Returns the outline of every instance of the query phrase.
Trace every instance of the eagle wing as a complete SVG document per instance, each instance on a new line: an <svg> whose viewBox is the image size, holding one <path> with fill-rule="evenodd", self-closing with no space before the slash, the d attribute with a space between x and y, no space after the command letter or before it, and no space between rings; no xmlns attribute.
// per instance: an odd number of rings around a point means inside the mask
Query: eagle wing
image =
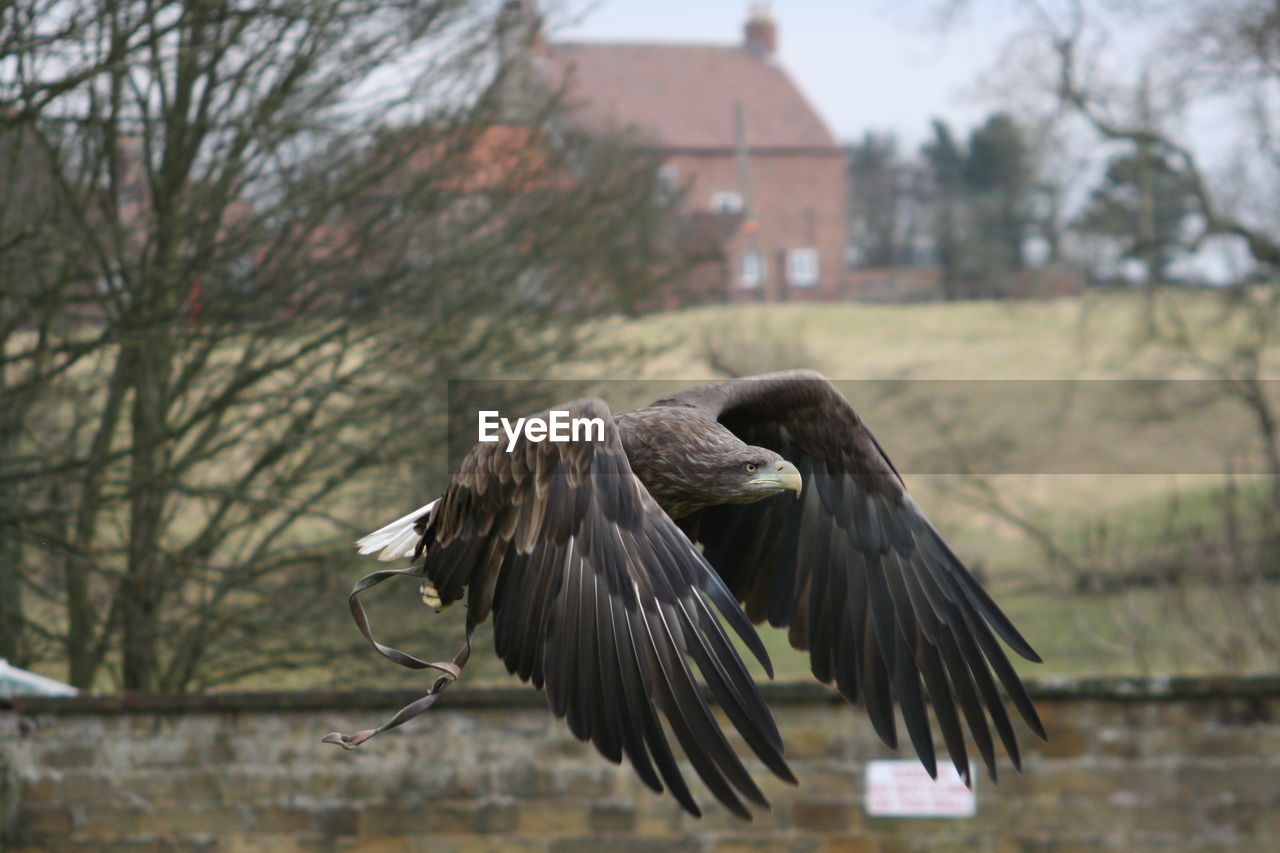
<svg viewBox="0 0 1280 853"><path fill-rule="evenodd" d="M925 768L936 777L936 762L925 702L928 697L955 768L967 781L969 770L961 713L993 780L997 774L988 714L1015 767L1020 767L1018 744L996 682L1000 683L1027 724L1042 739L1045 731L1026 691L995 636L1028 660L1041 659L986 593L912 500L894 466L850 404L828 380L813 371L790 371L693 388L659 400L655 405L689 406L703 410L748 443L773 449L799 467L805 485L799 500L781 494L753 504L713 506L680 521L741 602L752 622L788 627L791 645L809 652L812 672L821 682L833 684L848 701L864 703L877 734L892 748L897 745L893 707L896 698L909 736Z"/></svg>
<svg viewBox="0 0 1280 853"><path fill-rule="evenodd" d="M722 626L716 611L772 673L764 646L723 582L675 523L663 512L632 472L607 404L593 397L566 405L571 417L600 418L604 423L603 439L562 442L518 440L510 453L503 444L479 444L468 454L442 498L421 521L423 536L416 552L425 558L425 570L444 605L466 596L468 631L493 614L496 650L512 673L546 691L550 706L579 739L592 741L602 754L618 763L624 753L646 785L660 792L664 781L685 810L701 813L680 772L659 720L663 716L696 772L719 801L740 817L751 819L742 798L765 808L769 805L728 742L699 687L690 664L695 664L712 695L758 757L780 777L795 781L783 758L781 737L761 695Z"/></svg>

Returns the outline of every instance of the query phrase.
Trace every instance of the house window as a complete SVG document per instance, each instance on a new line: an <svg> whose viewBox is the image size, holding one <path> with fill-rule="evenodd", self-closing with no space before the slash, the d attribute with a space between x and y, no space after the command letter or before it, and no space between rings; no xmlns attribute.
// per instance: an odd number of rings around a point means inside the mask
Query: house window
<svg viewBox="0 0 1280 853"><path fill-rule="evenodd" d="M680 180L679 167L672 163L664 163L657 170L656 176L658 188L658 200L661 205L668 205L678 196L680 189Z"/></svg>
<svg viewBox="0 0 1280 853"><path fill-rule="evenodd" d="M791 249L787 254L788 282L794 287L812 287L817 285L819 280L819 260L817 250L811 248Z"/></svg>
<svg viewBox="0 0 1280 853"><path fill-rule="evenodd" d="M742 196L737 191L718 191L712 194L711 201L711 209L716 212L733 213L741 212L743 208Z"/></svg>
<svg viewBox="0 0 1280 853"><path fill-rule="evenodd" d="M764 277L764 265L760 254L753 251L748 251L741 256L740 283L744 289L756 289L762 284Z"/></svg>

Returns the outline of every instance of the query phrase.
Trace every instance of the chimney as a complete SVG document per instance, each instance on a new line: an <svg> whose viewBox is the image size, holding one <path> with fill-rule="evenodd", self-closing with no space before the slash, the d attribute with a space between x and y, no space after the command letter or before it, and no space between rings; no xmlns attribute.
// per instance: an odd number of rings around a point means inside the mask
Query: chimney
<svg viewBox="0 0 1280 853"><path fill-rule="evenodd" d="M542 21L535 0L505 0L496 21L498 76L491 91L498 107L498 121L510 124L526 124L535 120L538 114L539 79L536 72L537 58L546 50L542 38Z"/></svg>
<svg viewBox="0 0 1280 853"><path fill-rule="evenodd" d="M539 50L542 46L542 20L535 0L506 0L497 18L498 44L500 56L504 60L518 59L530 52Z"/></svg>
<svg viewBox="0 0 1280 853"><path fill-rule="evenodd" d="M752 5L749 16L744 28L744 41L745 47L761 58L771 57L776 51L776 26L767 2L759 2Z"/></svg>

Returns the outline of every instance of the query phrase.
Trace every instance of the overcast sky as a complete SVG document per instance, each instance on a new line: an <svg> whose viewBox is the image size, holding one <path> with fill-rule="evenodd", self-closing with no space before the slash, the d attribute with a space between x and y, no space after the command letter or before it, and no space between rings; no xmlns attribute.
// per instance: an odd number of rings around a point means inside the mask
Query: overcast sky
<svg viewBox="0 0 1280 853"><path fill-rule="evenodd" d="M976 123L994 107L974 94L974 83L981 73L990 68L1013 23L996 11L952 27L944 33L931 23L929 2L893 3L882 0L774 0L771 6L778 27L779 59L840 141L855 140L867 130L893 130L911 147L925 138L931 116L948 117L961 132ZM739 42L751 2L744 0L581 0L568 8L578 11L578 20L562 26L559 37L581 40L606 40L732 43Z"/></svg>

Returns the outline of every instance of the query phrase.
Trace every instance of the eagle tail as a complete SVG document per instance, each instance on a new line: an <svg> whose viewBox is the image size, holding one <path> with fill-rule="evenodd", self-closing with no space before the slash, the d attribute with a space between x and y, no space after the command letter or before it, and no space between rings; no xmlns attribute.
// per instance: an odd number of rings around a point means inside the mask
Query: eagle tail
<svg viewBox="0 0 1280 853"><path fill-rule="evenodd" d="M438 503L438 499L366 535L355 543L361 555L367 555L378 552L378 560L389 561L413 556L421 536L416 527L417 521Z"/></svg>

